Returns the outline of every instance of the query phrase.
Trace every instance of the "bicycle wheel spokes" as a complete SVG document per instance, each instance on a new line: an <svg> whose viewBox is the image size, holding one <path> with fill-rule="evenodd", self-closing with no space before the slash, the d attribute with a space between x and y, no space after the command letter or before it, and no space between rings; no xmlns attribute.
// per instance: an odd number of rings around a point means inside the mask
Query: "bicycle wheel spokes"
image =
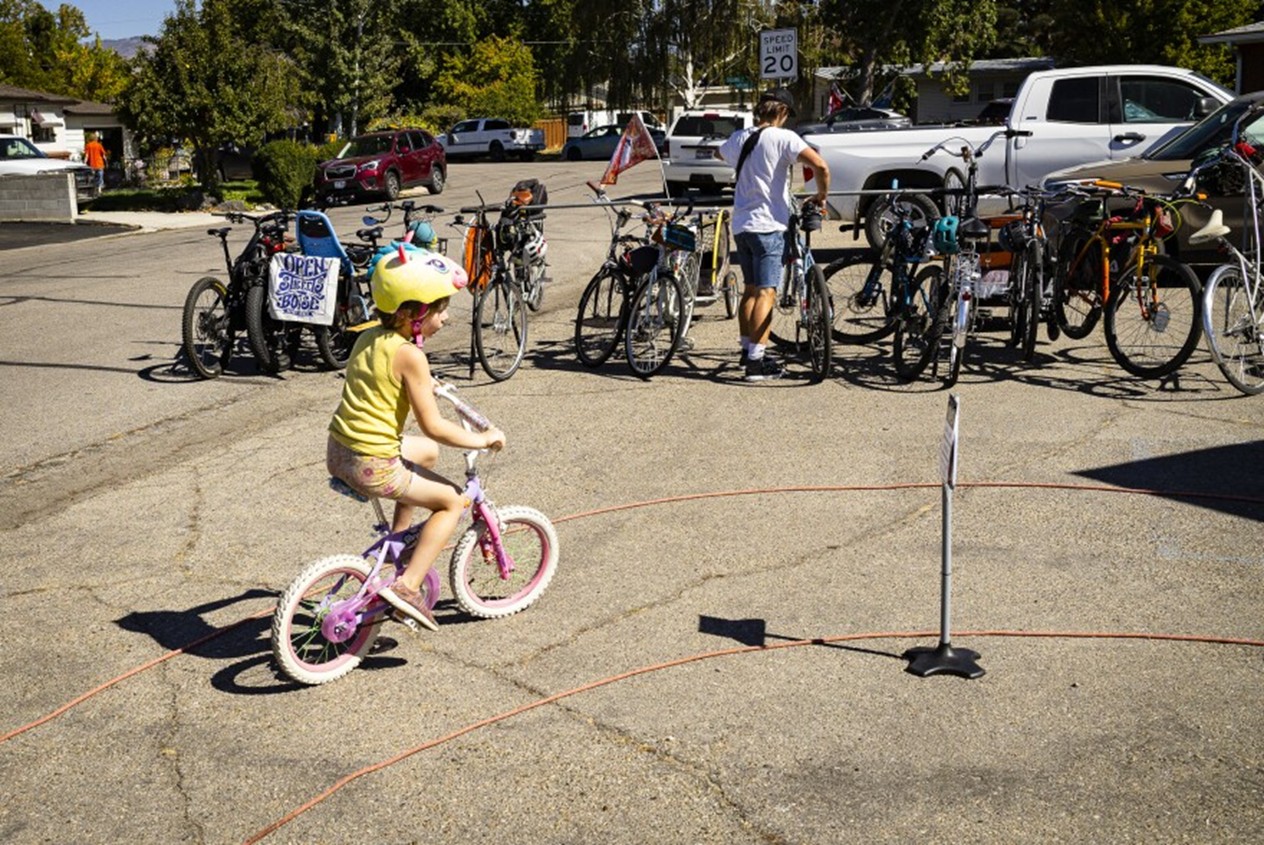
<svg viewBox="0 0 1264 845"><path fill-rule="evenodd" d="M1128 372L1144 378L1155 378L1170 374L1187 360L1197 342L1201 326L1200 305L1200 285L1190 268L1165 256L1154 256L1149 263L1146 275L1138 279L1135 270L1129 270L1120 280L1118 288L1107 305L1104 329L1108 347L1116 361Z"/></svg>
<svg viewBox="0 0 1264 845"><path fill-rule="evenodd" d="M330 612L338 610L338 604L355 597L370 572L369 564L361 558L351 555L338 555L313 562L289 586L278 603L272 622L272 649L279 666L291 679L308 684L320 684L336 679L355 668L374 642L383 619L380 606L376 611L349 615L337 626L331 625Z"/></svg>
<svg viewBox="0 0 1264 845"><path fill-rule="evenodd" d="M227 291L223 283L213 277L204 277L195 282L186 298L183 312L182 329L183 350L190 366L203 379L219 377L231 354L232 336L230 329L230 319L227 308Z"/></svg>
<svg viewBox="0 0 1264 845"><path fill-rule="evenodd" d="M675 351L683 331L683 293L677 279L669 274L647 277L639 286L629 310L624 340L627 360L636 375L647 378L665 369Z"/></svg>
<svg viewBox="0 0 1264 845"><path fill-rule="evenodd" d="M895 367L898 376L906 382L916 378L926 369L934 354L943 328L942 301L946 287L943 281L943 268L939 266L928 266L920 271L915 278L909 306L896 319L894 346Z"/></svg>
<svg viewBox="0 0 1264 845"><path fill-rule="evenodd" d="M1245 284L1239 267L1229 265L1215 271L1209 279L1204 299L1204 327L1212 356L1228 381L1241 392L1256 396L1264 391L1264 283Z"/></svg>
<svg viewBox="0 0 1264 845"><path fill-rule="evenodd" d="M519 287L502 276L492 278L485 290L479 295L474 312L474 336L476 353L484 370L493 380L500 381L511 377L520 365L525 353L527 337L527 314Z"/></svg>
<svg viewBox="0 0 1264 845"><path fill-rule="evenodd" d="M617 346L621 330L626 298L622 281L614 272L603 268L589 283L581 297L576 321L575 342L577 356L581 363L589 367L597 367L606 361Z"/></svg>
<svg viewBox="0 0 1264 845"><path fill-rule="evenodd" d="M548 518L535 509L519 506L510 506L498 509L502 544L514 567L504 578L485 523L479 522L467 529L454 551L450 573L451 586L459 606L468 613L481 618L504 617L520 611L535 601L548 585L556 569L558 552L556 532Z"/></svg>
<svg viewBox="0 0 1264 845"><path fill-rule="evenodd" d="M821 266L813 264L808 273L807 307L805 317L811 367L814 381L821 381L829 376L832 363L832 307L830 301L829 291Z"/></svg>
<svg viewBox="0 0 1264 845"><path fill-rule="evenodd" d="M890 334L895 328L891 296L893 280L891 271L880 263L864 257L838 259L823 270L833 304L833 328L835 337L841 342L860 343L878 340Z"/></svg>

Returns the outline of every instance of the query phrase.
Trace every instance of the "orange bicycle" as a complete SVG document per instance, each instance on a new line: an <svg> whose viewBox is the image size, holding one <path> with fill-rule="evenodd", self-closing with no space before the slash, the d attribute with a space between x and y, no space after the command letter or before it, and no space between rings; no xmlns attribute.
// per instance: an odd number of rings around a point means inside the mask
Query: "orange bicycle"
<svg viewBox="0 0 1264 845"><path fill-rule="evenodd" d="M1124 185L1100 180L1083 186L1084 201L1065 221L1053 291L1055 314L1059 328L1074 340L1086 337L1104 315L1104 336L1113 358L1129 373L1145 378L1166 377L1189 359L1201 333L1201 285L1191 268L1160 252L1161 245L1180 225L1180 213L1172 199L1150 195ZM1131 208L1108 214L1107 197L1126 197L1134 201Z"/></svg>

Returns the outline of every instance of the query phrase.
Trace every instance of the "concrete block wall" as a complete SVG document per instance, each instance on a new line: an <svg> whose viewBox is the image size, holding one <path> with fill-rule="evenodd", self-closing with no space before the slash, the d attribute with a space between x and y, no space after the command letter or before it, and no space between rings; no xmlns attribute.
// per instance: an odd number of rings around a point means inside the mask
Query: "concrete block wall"
<svg viewBox="0 0 1264 845"><path fill-rule="evenodd" d="M73 175L69 173L48 173L32 175L0 175L0 222L45 222L74 223L78 215L77 202Z"/></svg>

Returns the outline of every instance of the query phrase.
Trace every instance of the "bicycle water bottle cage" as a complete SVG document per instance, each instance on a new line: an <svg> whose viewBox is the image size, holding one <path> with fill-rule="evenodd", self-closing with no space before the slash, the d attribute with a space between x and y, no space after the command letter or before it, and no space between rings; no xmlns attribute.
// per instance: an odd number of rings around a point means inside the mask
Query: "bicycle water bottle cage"
<svg viewBox="0 0 1264 845"><path fill-rule="evenodd" d="M641 246L626 253L623 257L623 262L634 274L639 275L652 271L658 263L659 256L658 249L652 246Z"/></svg>
<svg viewBox="0 0 1264 845"><path fill-rule="evenodd" d="M945 255L955 254L959 251L958 236L959 219L955 216L950 215L939 218L934 225L933 240L935 250L938 254Z"/></svg>

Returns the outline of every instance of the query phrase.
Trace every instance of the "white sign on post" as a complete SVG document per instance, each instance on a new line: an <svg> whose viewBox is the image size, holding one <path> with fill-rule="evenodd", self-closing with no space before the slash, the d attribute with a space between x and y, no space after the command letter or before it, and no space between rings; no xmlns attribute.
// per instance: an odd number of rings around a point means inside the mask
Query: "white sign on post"
<svg viewBox="0 0 1264 845"><path fill-rule="evenodd" d="M336 303L340 263L339 259L303 255L292 253L277 253L271 258L269 280L269 312L273 319L290 322L300 322L327 326L332 324Z"/></svg>
<svg viewBox="0 0 1264 845"><path fill-rule="evenodd" d="M949 396L947 415L941 451L940 467L942 482L950 489L955 489L957 477L958 452L957 448L958 436L959 397L953 394Z"/></svg>
<svg viewBox="0 0 1264 845"><path fill-rule="evenodd" d="M760 57L761 79L797 79L798 72L797 29L763 30L760 34Z"/></svg>

